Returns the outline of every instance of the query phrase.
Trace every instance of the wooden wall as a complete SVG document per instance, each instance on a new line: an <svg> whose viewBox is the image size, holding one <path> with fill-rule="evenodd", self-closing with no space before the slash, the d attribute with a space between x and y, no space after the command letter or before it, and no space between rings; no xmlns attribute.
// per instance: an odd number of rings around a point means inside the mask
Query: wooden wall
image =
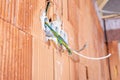
<svg viewBox="0 0 120 80"><path fill-rule="evenodd" d="M119 54L118 45L119 41L111 41L113 42L109 42L109 50L112 54L112 56L110 58L110 65L111 75L111 79L114 80L119 80L120 78L120 65Z"/></svg>
<svg viewBox="0 0 120 80"><path fill-rule="evenodd" d="M32 78L32 35L30 33L31 24L32 18L31 20L32 15L28 9L30 7L31 3L31 1L29 0L0 0L0 80L31 80Z"/></svg>
<svg viewBox="0 0 120 80"><path fill-rule="evenodd" d="M92 61L81 58L75 55L69 56L67 52L65 51L61 53L59 52L57 47L52 41L46 42L45 41L45 35L43 29L42 31L41 23L39 17L40 17L40 13L45 7L45 0L0 0L0 80L109 80L108 67L107 60L97 61ZM58 0L54 0L55 4L56 5L52 5L49 13L49 17L54 18L53 16L57 8L58 13L60 16L62 20L63 24L62 28L67 32L69 40L69 44L72 48L76 50L80 48L87 42L88 46L83 52L82 50L82 54L93 57L97 57L102 56L107 54L106 51L104 41L104 37L102 29L97 17L92 1L93 0L64 0L62 1ZM60 6L58 2L62 2Z"/></svg>

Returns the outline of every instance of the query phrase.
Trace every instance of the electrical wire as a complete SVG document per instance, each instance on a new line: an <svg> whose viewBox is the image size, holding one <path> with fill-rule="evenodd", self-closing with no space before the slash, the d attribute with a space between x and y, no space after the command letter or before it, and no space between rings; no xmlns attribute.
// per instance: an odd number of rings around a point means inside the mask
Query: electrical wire
<svg viewBox="0 0 120 80"><path fill-rule="evenodd" d="M86 59L93 60L102 60L110 57L112 55L110 54L109 54L106 56L96 58L92 57L90 57L77 53L79 52L73 51L72 52L77 55Z"/></svg>
<svg viewBox="0 0 120 80"><path fill-rule="evenodd" d="M89 57L81 54L69 47L72 51L72 53L73 53L79 56L80 57L91 60L102 60L110 57L111 55L111 53L105 56L96 58L94 57Z"/></svg>

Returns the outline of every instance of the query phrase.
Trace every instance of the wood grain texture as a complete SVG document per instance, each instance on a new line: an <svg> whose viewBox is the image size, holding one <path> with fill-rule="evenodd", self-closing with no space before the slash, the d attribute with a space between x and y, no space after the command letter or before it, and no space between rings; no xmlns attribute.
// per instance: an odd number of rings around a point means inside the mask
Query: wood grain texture
<svg viewBox="0 0 120 80"><path fill-rule="evenodd" d="M21 25L17 23L19 17L22 17L23 15L20 16L19 14L21 13L19 7L21 7L20 4L19 0L0 0L0 80L31 80L32 78L32 46L32 37L30 33L30 30L28 30L30 27L30 21L33 21L29 19L32 17L27 16L25 16L30 18L26 18L24 25L21 26ZM28 7L25 9L28 9L29 6L25 6ZM24 21L23 19L21 22L21 24L23 20ZM25 12L22 13L25 14ZM26 0L29 1L31 0ZM24 5L26 4L25 2ZM25 28L22 28L23 27Z"/></svg>
<svg viewBox="0 0 120 80"><path fill-rule="evenodd" d="M53 43L53 41L46 42L45 39L45 34L43 30L42 29L41 22L39 18L41 14L40 14L43 10L45 6L45 0L0 0L0 80L88 80L86 79L95 80L109 80L109 77L108 64L106 60L100 61L92 61L84 59L75 55L69 56L67 52L68 51L61 52L58 50L58 46ZM106 49L104 41L104 35L96 13L93 5L92 0L77 0L73 1L69 0L62 0L64 1L58 0L53 0L51 1L61 2L61 4L57 3L60 6L55 5L51 5L52 8L50 10L49 17L53 17L53 16L56 11L61 11L57 13L59 13L63 23L62 28L68 35L69 40L69 44L72 48L76 50L80 48L86 43L88 43L88 47L83 51L81 52L85 55L93 57L97 57L101 56L106 55ZM58 8L55 11L54 8ZM111 49L115 49L112 46Z"/></svg>

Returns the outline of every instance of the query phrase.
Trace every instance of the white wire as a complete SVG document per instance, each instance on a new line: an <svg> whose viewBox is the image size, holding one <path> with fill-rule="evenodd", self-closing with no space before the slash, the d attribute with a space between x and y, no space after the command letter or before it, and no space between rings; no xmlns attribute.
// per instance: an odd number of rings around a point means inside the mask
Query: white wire
<svg viewBox="0 0 120 80"><path fill-rule="evenodd" d="M72 50L73 53L81 57L92 60L102 60L110 57L112 55L110 54L109 54L106 56L96 58L92 57L90 57L77 53L79 52L73 51Z"/></svg>

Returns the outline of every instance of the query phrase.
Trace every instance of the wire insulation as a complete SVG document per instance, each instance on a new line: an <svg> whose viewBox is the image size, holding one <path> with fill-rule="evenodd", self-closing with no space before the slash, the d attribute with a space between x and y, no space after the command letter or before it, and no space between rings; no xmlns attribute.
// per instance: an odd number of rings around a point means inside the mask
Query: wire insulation
<svg viewBox="0 0 120 80"><path fill-rule="evenodd" d="M77 55L86 59L93 60L102 60L110 57L112 55L110 54L109 54L106 56L96 58L92 57L90 57L77 53L79 52L73 51L72 52Z"/></svg>

